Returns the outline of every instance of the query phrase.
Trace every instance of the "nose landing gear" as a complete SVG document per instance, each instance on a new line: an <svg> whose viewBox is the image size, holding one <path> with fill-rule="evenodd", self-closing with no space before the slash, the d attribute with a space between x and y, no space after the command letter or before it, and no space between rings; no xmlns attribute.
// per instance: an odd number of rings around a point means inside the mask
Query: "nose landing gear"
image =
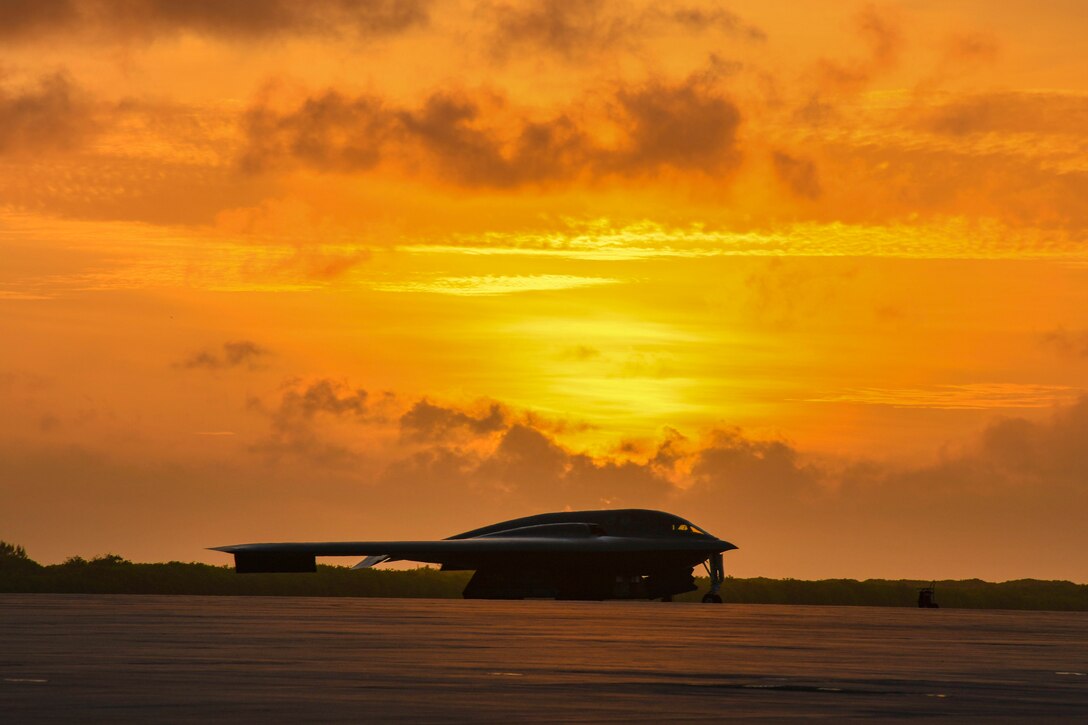
<svg viewBox="0 0 1088 725"><path fill-rule="evenodd" d="M708 574L710 582L710 589L702 598L702 603L714 603L721 604L723 600L719 592L724 580L724 576L723 557L722 553L716 553L708 558L703 564Z"/></svg>

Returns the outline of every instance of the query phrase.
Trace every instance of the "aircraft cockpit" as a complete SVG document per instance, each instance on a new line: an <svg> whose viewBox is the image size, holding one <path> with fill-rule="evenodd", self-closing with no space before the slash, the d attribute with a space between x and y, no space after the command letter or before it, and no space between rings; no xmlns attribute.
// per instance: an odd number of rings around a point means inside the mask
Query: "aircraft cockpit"
<svg viewBox="0 0 1088 725"><path fill-rule="evenodd" d="M671 525L673 534L686 535L692 535L709 536L706 532L691 524L687 523L675 523Z"/></svg>

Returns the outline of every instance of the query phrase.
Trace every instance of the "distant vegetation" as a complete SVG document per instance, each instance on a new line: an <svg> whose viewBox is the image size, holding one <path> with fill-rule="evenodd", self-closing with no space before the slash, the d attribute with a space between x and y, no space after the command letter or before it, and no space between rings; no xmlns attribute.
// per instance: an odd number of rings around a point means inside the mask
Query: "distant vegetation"
<svg viewBox="0 0 1088 725"><path fill-rule="evenodd" d="M838 579L810 581L804 580L756 578L743 579L728 577L721 590L725 601L738 603L839 605L886 606L917 606L919 588L934 585L937 603L944 608L1048 610L1063 611L1088 611L1088 585L1062 581L1048 581L1028 579L996 583L976 579L927 582L907 580L862 580ZM702 580L700 592L686 595L680 599L698 599L707 586L706 580Z"/></svg>
<svg viewBox="0 0 1088 725"><path fill-rule="evenodd" d="M42 566L28 557L24 548L0 541L0 593L106 593L153 594L458 598L472 572L441 572L434 569L355 571L345 567L319 566L316 574L236 574L231 567L177 562L150 564L133 563L111 554L88 560L75 556L58 565ZM916 605L918 589L931 583L906 580L807 580L729 577L721 590L727 603L912 606ZM1088 585L1031 579L997 583L974 580L935 582L936 598L942 607L1043 610L1088 611ZM700 579L700 590L677 599L697 602L708 583Z"/></svg>

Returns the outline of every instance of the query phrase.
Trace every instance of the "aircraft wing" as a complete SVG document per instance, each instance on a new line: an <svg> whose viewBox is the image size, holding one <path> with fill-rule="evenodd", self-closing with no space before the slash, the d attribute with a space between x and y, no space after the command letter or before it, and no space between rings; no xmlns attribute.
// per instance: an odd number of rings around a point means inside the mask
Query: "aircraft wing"
<svg viewBox="0 0 1088 725"><path fill-rule="evenodd" d="M561 536L490 535L472 538L428 541L295 542L286 543L259 543L214 547L218 551L233 554L238 572L283 572L315 570L315 556L353 556L380 557L474 568L478 562L515 556L663 552L703 552L714 553L736 548L730 543L716 539L691 538L673 539L587 535L579 536Z"/></svg>

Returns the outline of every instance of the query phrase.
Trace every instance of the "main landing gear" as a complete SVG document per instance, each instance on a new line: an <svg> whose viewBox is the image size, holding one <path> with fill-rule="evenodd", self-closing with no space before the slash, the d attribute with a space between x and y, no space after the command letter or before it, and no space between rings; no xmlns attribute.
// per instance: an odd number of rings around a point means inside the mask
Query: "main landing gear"
<svg viewBox="0 0 1088 725"><path fill-rule="evenodd" d="M724 580L724 576L723 557L722 553L716 553L708 558L703 564L709 576L710 584L710 589L702 598L702 603L714 603L721 604L723 600L719 592Z"/></svg>

